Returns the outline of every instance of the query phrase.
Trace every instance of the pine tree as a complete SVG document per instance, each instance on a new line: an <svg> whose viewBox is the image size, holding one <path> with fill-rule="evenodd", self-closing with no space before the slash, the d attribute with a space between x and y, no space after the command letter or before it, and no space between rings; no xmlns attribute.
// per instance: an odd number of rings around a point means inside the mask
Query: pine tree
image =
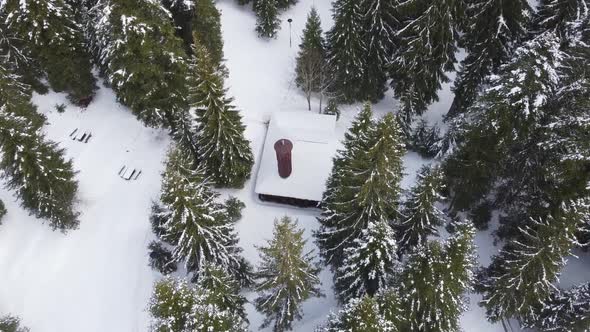
<svg viewBox="0 0 590 332"><path fill-rule="evenodd" d="M184 262L187 271L200 271L206 263L216 264L229 270L232 274L236 273L240 266L239 250L235 247L237 243L237 238L233 228L233 221L229 219L223 205L214 201L219 196L209 188L201 168L194 169L194 161L191 156L178 149L174 149L170 152L163 178L160 205L155 206L152 218L153 227L162 240L173 246L172 254L175 262Z"/></svg>
<svg viewBox="0 0 590 332"><path fill-rule="evenodd" d="M336 251L329 250L328 244L326 241L329 236L330 230L338 226L338 219L333 218L332 207L337 205L338 199L337 195L340 191L342 184L341 180L345 172L350 166L353 159L368 149L370 144L369 139L371 132L375 130L375 124L370 103L366 103L362 110L360 111L352 122L349 130L344 134L343 148L337 152L333 160L333 165L330 177L327 182L325 191L322 199L324 210L321 216L318 220L321 225L319 231L315 234L320 251L322 256L328 264L334 264L336 261L341 262L342 257L340 255L343 248ZM339 254L338 258L334 257L336 252Z"/></svg>
<svg viewBox="0 0 590 332"><path fill-rule="evenodd" d="M447 116L452 117L465 112L469 106L473 104L485 77L490 74L496 73L500 66L512 57L513 52L523 39L527 36L529 19L532 11L526 0L503 1L499 0L477 0L471 2L467 8L465 14L467 26L459 42L468 52L467 57L463 60L453 87L455 95L453 102Z"/></svg>
<svg viewBox="0 0 590 332"><path fill-rule="evenodd" d="M0 6L0 61L2 70L6 70L15 75L19 76L19 81L24 85L28 85L33 88L40 93L47 93L47 88L38 79L43 75L39 67L39 63L33 59L32 51L26 42L17 36L15 32L8 28L6 23L8 14L4 7L4 2Z"/></svg>
<svg viewBox="0 0 590 332"><path fill-rule="evenodd" d="M533 30L537 33L541 33L549 31L553 31L561 38L565 41L567 41L568 25L577 21L582 21L590 15L590 8L587 0L541 0L534 17Z"/></svg>
<svg viewBox="0 0 590 332"><path fill-rule="evenodd" d="M148 308L152 318L149 331L158 332L182 332L186 331L205 332L246 332L245 323L236 313L218 306L212 299L216 298L214 293L206 289L193 287L184 281L170 278L166 278L156 283Z"/></svg>
<svg viewBox="0 0 590 332"><path fill-rule="evenodd" d="M365 295L373 296L379 290L388 287L396 270L397 248L395 233L385 220L370 222L362 232L360 238L354 239L352 245L344 250L344 260L342 266L336 271L335 278L335 290L341 302L345 303L352 298L359 298Z"/></svg>
<svg viewBox="0 0 590 332"><path fill-rule="evenodd" d="M27 332L31 331L28 328L20 326L20 319L9 315L7 316L0 317L0 331L5 332Z"/></svg>
<svg viewBox="0 0 590 332"><path fill-rule="evenodd" d="M441 193L444 182L443 174L439 168L432 168L428 166L424 166L419 172L416 185L412 189L408 199L404 204L404 208L402 213L404 217L403 221L399 224L399 245L402 252L407 252L419 245L425 245L429 236L438 235L437 227L443 226L444 218L444 214L434 205L444 198Z"/></svg>
<svg viewBox="0 0 590 332"><path fill-rule="evenodd" d="M189 101L195 109L197 126L196 130L197 136L196 145L198 149L199 158L206 171L218 187L228 187L241 188L250 176L253 163L253 156L249 142L244 136L245 127L242 123L242 119L238 111L232 104L233 100L227 97L222 78L215 70L204 47L197 45L195 49L195 62L194 71L195 81L189 96Z"/></svg>
<svg viewBox="0 0 590 332"><path fill-rule="evenodd" d="M152 241L148 247L149 252L150 264L149 264L152 269L156 270L164 275L167 275L176 271L177 271L177 265L175 261L171 251L161 242L157 241Z"/></svg>
<svg viewBox="0 0 590 332"><path fill-rule="evenodd" d="M206 290L210 292L207 302L225 311L228 311L240 317L245 322L247 322L246 314L244 306L247 301L243 296L239 294L240 290L240 284L226 272L223 268L210 264L208 264L202 269L197 282L198 287Z"/></svg>
<svg viewBox="0 0 590 332"><path fill-rule="evenodd" d="M316 236L322 255L335 271L342 265L344 249L351 246L354 240L360 238L362 232L371 223L384 221L391 222L397 218L398 212L398 202L403 165L401 159L404 153L404 145L400 139L400 130L396 120L391 113L386 115L373 130L368 131L370 113L370 109L363 112L357 122L350 137L367 135L364 141L348 141L352 145L348 146L345 140L345 152L340 154L335 160L332 178L328 182L328 188L324 202L322 216L319 220L322 226Z"/></svg>
<svg viewBox="0 0 590 332"><path fill-rule="evenodd" d="M551 296L547 301L539 316L538 322L535 322L535 327L543 331L552 332L587 331L590 327L590 283L586 283L575 287L573 289L563 292L559 290L554 291Z"/></svg>
<svg viewBox="0 0 590 332"><path fill-rule="evenodd" d="M567 205L563 204L559 210L545 216L537 217L531 217L531 224L520 227L520 237L513 241L508 243L498 255L493 257L491 265L480 273L478 277L479 287L483 294L483 300L481 304L486 310L488 318L493 322L513 318L517 318L526 324L531 324L538 320L540 312L555 287L553 284L557 279L561 270L565 264L565 259L576 244L575 236L588 212L590 207L588 201L577 201Z"/></svg>
<svg viewBox="0 0 590 332"><path fill-rule="evenodd" d="M16 195L21 201L22 206L39 218L47 219L52 228L64 231L77 228L79 223L78 214L74 209L74 203L77 191L77 183L74 178L72 163L64 158L64 151L54 142L47 140L40 129L46 120L36 112L36 108L30 101L30 96L27 89L16 81L16 77L0 67L0 149L2 156L0 167L3 171L2 177L6 180L7 187L16 191Z"/></svg>
<svg viewBox="0 0 590 332"><path fill-rule="evenodd" d="M366 59L362 56L366 54L367 47L362 35L364 18L361 6L358 0L337 0L333 2L333 11L334 27L327 33L328 55L328 62L333 79L335 83L334 89L338 95L343 101L348 102L367 100L367 95L362 91L364 72Z"/></svg>
<svg viewBox="0 0 590 332"><path fill-rule="evenodd" d="M296 61L296 74L295 83L305 92L308 103L308 109L311 110L311 97L313 92L319 92L322 88L322 75L327 75L325 67L326 65L326 55L325 44L320 18L315 7L313 7L308 15L306 25L303 31L302 43L298 46L300 47Z"/></svg>
<svg viewBox="0 0 590 332"><path fill-rule="evenodd" d="M590 93L588 88L589 76L580 69L588 64L587 56L574 56L560 50L560 42L553 33L545 33L534 38L515 51L515 58L487 81L489 88L469 110L459 149L445 162L445 172L452 197L452 205L455 210L472 208L486 199L487 195L494 191L494 205L504 208L508 217L503 220L498 234L503 237L518 236L518 228L529 220L528 215L544 215L558 207L560 203L586 196L589 189L583 185L588 182L590 174L584 170L590 159L587 140L589 125L578 120L590 111L587 99Z"/></svg>
<svg viewBox="0 0 590 332"><path fill-rule="evenodd" d="M6 24L9 30L13 32L15 36L26 42L33 56L41 65L42 69L46 72L49 83L54 90L67 92L71 101L75 103L81 103L85 99L92 98L95 88L95 79L91 72L90 56L84 47L84 40L81 28L75 20L74 12L70 6L62 0L31 0L27 1L7 0L4 9L9 13Z"/></svg>
<svg viewBox="0 0 590 332"><path fill-rule="evenodd" d="M181 0L161 0L162 5L171 13L173 23L176 29L176 35L182 39L185 50L188 55L192 54L193 33L192 29L197 20L195 7L196 3L201 3L205 1Z"/></svg>
<svg viewBox="0 0 590 332"><path fill-rule="evenodd" d="M430 103L438 100L437 92L441 87L441 83L449 81L445 72L454 70L457 31L460 26L460 19L462 15L462 0L447 0L433 1L411 0L398 5L397 10L400 20L408 23L397 31L398 46L390 67L390 75L395 95L400 101L400 113L405 126L410 126L413 116L422 114Z"/></svg>
<svg viewBox="0 0 590 332"><path fill-rule="evenodd" d="M287 9L291 6L293 6L299 1L297 0L276 0L278 8L283 10Z"/></svg>
<svg viewBox="0 0 590 332"><path fill-rule="evenodd" d="M351 161L359 154L365 152L369 148L371 143L369 139L375 129L376 124L373 118L372 105L366 102L363 107L352 122L350 128L344 135L343 148L337 151L333 161L333 166L331 176L327 184L327 189L324 197L324 201L328 200L333 190L339 187L341 174L346 168L350 166Z"/></svg>
<svg viewBox="0 0 590 332"><path fill-rule="evenodd" d="M7 212L4 202L1 199L0 201L0 225L2 224L2 220L6 214Z"/></svg>
<svg viewBox="0 0 590 332"><path fill-rule="evenodd" d="M213 0L197 0L195 8L195 17L193 25L193 38L196 38L198 43L204 46L207 50L213 65L221 68L224 56L223 51L223 41L221 29L221 23L220 19L221 15Z"/></svg>
<svg viewBox="0 0 590 332"><path fill-rule="evenodd" d="M340 332L344 331L351 332L395 332L400 331L394 323L384 318L380 311L378 300L368 296L366 296L361 299L353 299L348 303L336 314L330 315L328 323L323 327L317 329L316 332Z"/></svg>
<svg viewBox="0 0 590 332"><path fill-rule="evenodd" d="M428 124L426 120L422 119L418 123L411 136L411 145L412 149L418 153L423 157L427 158L431 158L435 157L438 153L440 148L439 143L441 139L439 128L435 125L431 127Z"/></svg>
<svg viewBox="0 0 590 332"><path fill-rule="evenodd" d="M177 116L187 108L187 90L186 78L187 66L181 40L177 37L168 12L159 3L149 0L126 0L122 1L104 0L92 8L87 28L93 51L101 70L116 93L119 101L130 108L137 117L149 126L173 126Z"/></svg>
<svg viewBox="0 0 590 332"><path fill-rule="evenodd" d="M267 38L275 38L280 27L281 21L279 17L278 6L277 0L256 0L254 7L256 14L257 18L256 27L256 31L260 37Z"/></svg>
<svg viewBox="0 0 590 332"><path fill-rule="evenodd" d="M313 297L318 297L322 296L319 286L320 282L318 275L320 270L313 261L312 252L304 253L304 247L306 242L303 238L303 230L298 229L297 222L286 216L279 221L275 220L273 239L267 242L267 246L259 248L261 260L257 273L258 279L255 288L259 295L255 302L256 309L265 316L261 329L273 325L273 331L278 332L291 330L293 321L302 319L301 303Z"/></svg>
<svg viewBox="0 0 590 332"><path fill-rule="evenodd" d="M465 292L470 290L472 279L472 271L475 265L473 240L475 233L473 226L467 222L461 222L456 225L456 232L450 240L444 245L436 241L430 242L425 246L416 248L409 258L400 278L400 287L399 291L404 315L407 319L402 326L402 331L447 332L460 332L459 319L461 314L465 309L462 296Z"/></svg>
<svg viewBox="0 0 590 332"><path fill-rule="evenodd" d="M363 70L363 88L365 91L365 99L376 102L382 99L386 90L387 76L386 68L390 61L394 48L395 31L399 24L395 15L396 14L395 5L397 1L385 0L365 0L363 8L364 16L363 38L367 42L364 57L366 66Z"/></svg>

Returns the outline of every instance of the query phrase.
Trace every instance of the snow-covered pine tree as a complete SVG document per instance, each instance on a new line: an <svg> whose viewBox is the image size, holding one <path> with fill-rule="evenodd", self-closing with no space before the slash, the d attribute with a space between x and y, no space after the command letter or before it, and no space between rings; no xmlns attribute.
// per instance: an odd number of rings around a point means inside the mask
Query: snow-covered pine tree
<svg viewBox="0 0 590 332"><path fill-rule="evenodd" d="M198 42L206 48L213 64L217 68L221 67L224 58L223 47L223 41L221 29L221 22L220 20L221 14L215 5L215 0L197 0L195 6L195 17L193 25L193 38L198 39Z"/></svg>
<svg viewBox="0 0 590 332"><path fill-rule="evenodd" d="M174 149L169 153L169 157L163 177L162 189L160 204L156 206L152 220L154 229L163 241L173 246L172 252L174 261L184 263L188 272L198 272L207 263L213 263L225 268L234 275L239 270L240 260L235 247L237 241L233 221L228 219L227 214L223 205L214 200L219 196L209 188L204 174L201 168L195 169L193 157L179 149Z"/></svg>
<svg viewBox="0 0 590 332"><path fill-rule="evenodd" d="M131 108L134 114L148 126L173 126L176 116L187 108L186 96L187 92L186 76L187 68L182 42L176 35L169 13L160 3L154 0L101 0L89 11L90 19L87 25L87 29L93 52L103 73L115 91L120 102Z"/></svg>
<svg viewBox="0 0 590 332"><path fill-rule="evenodd" d="M322 255L335 271L342 266L344 250L352 245L354 240L360 238L363 230L367 228L370 223L383 221L393 222L398 217L398 203L403 166L401 159L404 153L404 145L401 140L401 133L397 120L390 112L373 129L370 117L370 105L359 117L351 134L345 141L345 150L335 159L332 177L328 182L328 188L323 206L324 211L319 219L322 226L316 235ZM362 141L350 141L354 136L362 138ZM348 148L346 140L351 144Z"/></svg>
<svg viewBox="0 0 590 332"><path fill-rule="evenodd" d="M359 238L354 239L352 245L348 247L344 250L344 260L342 266L335 272L335 283L334 287L337 295L341 303L346 303L352 298L359 298L365 295L373 296L378 291L384 289L390 285L397 266L397 251L396 236L393 230L386 220L377 220L369 222L366 229L363 229Z"/></svg>
<svg viewBox="0 0 590 332"><path fill-rule="evenodd" d="M396 332L401 331L394 323L385 319L380 311L380 306L378 300L372 297L365 296L361 299L353 299L346 304L338 313L330 315L328 323L326 325L316 329L316 332L340 332L344 331L349 332Z"/></svg>
<svg viewBox="0 0 590 332"><path fill-rule="evenodd" d="M0 201L0 225L2 224L2 220L6 214L7 212L4 202L1 199Z"/></svg>
<svg viewBox="0 0 590 332"><path fill-rule="evenodd" d="M17 81L17 77L0 66L0 149L2 156L0 164L7 187L14 190L23 207L39 218L47 219L51 227L65 232L78 226L78 214L74 210L74 203L77 191L77 183L74 178L72 163L64 158L64 151L55 143L46 139L40 129L46 120L38 114L35 107L30 101L29 89Z"/></svg>
<svg viewBox="0 0 590 332"><path fill-rule="evenodd" d="M366 103L362 110L360 111L352 122L350 128L344 135L343 148L337 151L336 155L333 160L333 165L331 173L326 185L326 189L323 195L322 202L323 211L321 217L317 218L321 225L319 231L315 233L317 243L320 249L320 253L326 263L333 264L333 267L341 265L342 260L342 250L345 248L339 248L335 251L331 249L331 230L338 226L339 219L334 217L332 212L333 207L338 206L338 194L342 185L341 179L346 169L350 167L350 163L358 154L363 153L368 149L370 144L369 139L371 132L375 130L375 124L370 103Z"/></svg>
<svg viewBox="0 0 590 332"><path fill-rule="evenodd" d="M254 4L254 9L256 13L257 18L256 27L256 31L260 37L267 38L275 38L277 33L280 28L281 21L279 15L278 0L256 0Z"/></svg>
<svg viewBox="0 0 590 332"><path fill-rule="evenodd" d="M42 72L39 67L39 63L33 60L32 52L28 47L28 43L16 36L14 32L9 29L6 24L8 14L5 9L5 1L0 4L0 62L3 70L7 70L11 73L19 76L19 81L30 86L40 93L46 93L48 88L38 80L42 76Z"/></svg>
<svg viewBox="0 0 590 332"><path fill-rule="evenodd" d="M413 130L411 137L410 142L412 149L418 153L423 157L428 158L432 158L436 156L440 150L440 143L441 139L440 135L440 131L436 125L429 126L427 120L421 119Z"/></svg>
<svg viewBox="0 0 590 332"><path fill-rule="evenodd" d="M149 330L153 332L183 332L187 331L202 332L247 332L246 324L239 315L217 305L211 300L215 295L209 289L197 288L180 279L166 278L154 284L153 293L147 309L152 317Z"/></svg>
<svg viewBox="0 0 590 332"><path fill-rule="evenodd" d="M564 292L560 290L555 290L549 299L547 300L538 320L534 326L544 332L559 332L582 331L587 331L590 327L590 283L585 283Z"/></svg>
<svg viewBox="0 0 590 332"><path fill-rule="evenodd" d="M12 316L9 315L7 316L0 317L0 331L5 332L28 332L31 331L27 328L20 325L21 323L19 318Z"/></svg>
<svg viewBox="0 0 590 332"><path fill-rule="evenodd" d="M231 313L240 317L242 321L247 322L246 314L244 306L247 301L243 296L239 294L241 288L239 283L222 268L211 264L206 264L200 273L197 282L197 286L210 292L207 301L208 304L216 306L222 310L231 312Z"/></svg>
<svg viewBox="0 0 590 332"><path fill-rule="evenodd" d="M587 0L541 0L534 16L533 29L536 33L541 33L549 31L553 31L565 42L567 43L568 25L577 21L581 22L590 15L590 5Z"/></svg>
<svg viewBox="0 0 590 332"><path fill-rule="evenodd" d="M399 293L399 288L395 285L381 292L375 297L380 307L380 311L383 318L387 321L392 323L395 328L396 329L392 329L392 332L400 331L401 332L401 328L404 324L407 319L403 310L401 299Z"/></svg>
<svg viewBox="0 0 590 332"><path fill-rule="evenodd" d="M313 7L308 15L306 25L303 31L303 35L296 61L296 74L295 83L303 90L306 95L309 110L311 110L311 97L314 92L319 92L322 87L322 75L327 75L326 64L326 55L325 44L320 18L315 7Z"/></svg>
<svg viewBox="0 0 590 332"><path fill-rule="evenodd" d="M582 221L588 216L590 205L588 200L580 200L562 205L550 214L538 217L532 216L529 224L519 228L520 236L515 240L508 243L499 254L493 257L491 265L478 274L478 288L483 294L482 306L486 309L488 319L494 322L502 321L512 318L516 318L525 325L531 325L538 321L540 313L555 288L553 284L557 279L572 249L577 245L576 234L581 228Z"/></svg>
<svg viewBox="0 0 590 332"><path fill-rule="evenodd" d="M395 31L400 24L395 16L396 11L395 7L397 0L393 1L389 0L365 0L360 2L363 6L362 10L364 15L364 23L362 35L366 46L362 56L365 66L363 69L363 94L364 100L368 100L376 102L382 99L386 90L386 84L388 80L386 68L391 60L391 55L394 50Z"/></svg>
<svg viewBox="0 0 590 332"><path fill-rule="evenodd" d="M437 227L443 226L444 218L444 213L436 207L436 203L444 199L441 194L444 184L444 177L442 171L437 167L424 166L419 172L417 181L415 185L411 190L408 200L404 204L402 221L398 224L399 232L399 243L400 251L404 253L408 252L418 245L425 245L429 236L438 235Z"/></svg>
<svg viewBox="0 0 590 332"><path fill-rule="evenodd" d="M403 322L401 331L411 331L456 332L460 331L459 319L461 314L466 308L463 297L465 292L470 290L473 277L472 272L475 265L474 253L475 249L473 241L475 233L473 226L468 222L461 222L456 225L456 231L452 238L444 245L437 241L433 241L417 248L408 259L405 267L400 276L399 293L401 297L402 309L407 320Z"/></svg>
<svg viewBox="0 0 590 332"><path fill-rule="evenodd" d="M342 143L342 149L338 150L334 158L332 171L330 179L328 180L327 189L324 196L324 201L328 200L333 189L340 186L339 180L345 168L349 166L351 162L358 154L366 151L372 143L369 138L372 136L376 126L373 116L372 107L370 103L365 103L363 107L352 122L350 128L344 135L344 139Z"/></svg>
<svg viewBox="0 0 590 332"><path fill-rule="evenodd" d="M501 0L476 0L470 2L465 11L466 26L458 44L467 50L468 54L462 62L453 87L454 99L447 116L452 117L465 112L474 102L485 78L489 74L496 73L501 64L510 59L515 49L527 35L529 22L532 10L526 0L505 1Z"/></svg>
<svg viewBox="0 0 590 332"><path fill-rule="evenodd" d="M190 152L195 160L199 160L199 154L197 144L197 135L195 121L195 116L191 112L190 109L180 110L174 115L173 130L171 131L171 135L180 149L182 149L187 152ZM194 83L190 78L188 81L189 84ZM189 62L189 66L194 63Z"/></svg>
<svg viewBox="0 0 590 332"><path fill-rule="evenodd" d="M437 92L440 88L442 83L449 80L445 72L454 70L456 48L456 38L462 16L463 0L441 0L437 1L409 0L397 5L396 9L400 22L408 22L397 30L396 36L398 40L396 52L393 57L389 74L392 79L391 83L396 97L402 102L399 109L404 126L408 127L415 115L421 115L431 103L438 100Z"/></svg>
<svg viewBox="0 0 590 332"><path fill-rule="evenodd" d="M149 253L149 264L152 269L156 270L164 275L167 275L176 271L177 271L177 265L175 261L171 251L162 242L158 241L152 241L148 247Z"/></svg>
<svg viewBox="0 0 590 332"><path fill-rule="evenodd" d="M195 1L191 0L160 0L163 6L170 12L173 23L176 29L176 35L182 39L185 50L189 56L192 52L193 34L192 28L195 23ZM203 2L202 0L197 2Z"/></svg>
<svg viewBox="0 0 590 332"><path fill-rule="evenodd" d="M552 33L548 33L535 38L516 50L514 59L500 68L498 75L491 75L486 83L489 87L468 111L466 129L461 138L461 144L445 165L445 172L450 191L453 195L451 203L454 210L467 209L474 206L488 195L494 183L501 184L497 191L496 204L509 205L524 204L524 212L533 204L541 209L552 201L561 201L546 196L559 189L567 190L562 179L556 178L564 164L559 165L559 151L543 151L541 140L543 132L556 133L548 124L560 113L553 108L556 106L554 98L559 88L561 78L558 68L566 56L559 48L559 42Z"/></svg>
<svg viewBox="0 0 590 332"><path fill-rule="evenodd" d="M288 9L288 8L297 4L298 0L276 0L278 8L282 10Z"/></svg>
<svg viewBox="0 0 590 332"><path fill-rule="evenodd" d="M275 220L273 239L268 241L267 245L259 248L261 261L256 274L258 278L254 289L260 294L255 300L256 309L262 313L265 317L261 328L272 326L274 332L290 331L294 320L302 319L301 304L310 298L323 296L320 290L320 281L318 276L320 269L315 262L311 252L304 253L304 247L306 242L303 238L303 230L298 229L297 222L286 216L279 221Z"/></svg>
<svg viewBox="0 0 590 332"><path fill-rule="evenodd" d="M367 100L367 96L362 89L366 65L366 59L363 57L366 53L367 48L366 43L363 37L363 28L364 17L360 1L356 0L337 0L333 2L333 11L334 27L327 33L328 55L328 62L334 82L333 88L340 99L346 102L362 101Z"/></svg>
<svg viewBox="0 0 590 332"><path fill-rule="evenodd" d="M13 34L25 42L33 57L40 63L41 67L47 74L48 82L54 90L67 92L70 99L73 103L83 103L84 99L92 98L95 88L95 79L91 71L90 56L85 48L82 30L75 20L74 13L71 7L62 0L30 0L26 1L6 0L4 11L10 13L6 17L6 25Z"/></svg>
<svg viewBox="0 0 590 332"><path fill-rule="evenodd" d="M29 123L29 119L21 115L15 114L9 105L1 105L0 110L0 150L3 156L0 167L4 171L2 176L6 181L7 187L16 191L16 195L21 201L22 206L39 218L47 219L52 228L64 231L77 228L79 222L78 215L74 210L74 203L78 187L74 177L72 163L64 158L64 151L55 143L46 139L36 126ZM34 108L31 104L25 101L22 106Z"/></svg>
<svg viewBox="0 0 590 332"><path fill-rule="evenodd" d="M213 65L206 49L197 43L195 47L195 65L193 69L194 82L190 88L189 101L196 114L198 159L213 182L220 187L226 187L241 188L250 176L253 163L253 155L250 147L250 143L244 136L245 127L242 123L241 115L232 103L232 99L227 97L223 79Z"/></svg>

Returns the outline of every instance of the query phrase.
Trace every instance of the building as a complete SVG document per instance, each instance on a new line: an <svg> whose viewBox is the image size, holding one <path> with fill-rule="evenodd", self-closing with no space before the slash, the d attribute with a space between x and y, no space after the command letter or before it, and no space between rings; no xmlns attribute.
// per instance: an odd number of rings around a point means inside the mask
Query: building
<svg viewBox="0 0 590 332"><path fill-rule="evenodd" d="M273 114L269 124L257 177L255 191L261 200L293 205L301 207L317 207L322 198L332 167L332 162L336 149L335 127L336 123L336 117L332 115L325 115L308 112L278 112Z"/></svg>

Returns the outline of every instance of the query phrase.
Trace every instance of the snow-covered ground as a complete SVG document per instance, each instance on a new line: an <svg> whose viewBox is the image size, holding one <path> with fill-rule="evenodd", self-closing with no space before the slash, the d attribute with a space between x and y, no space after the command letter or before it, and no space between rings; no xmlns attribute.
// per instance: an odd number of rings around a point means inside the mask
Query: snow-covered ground
<svg viewBox="0 0 590 332"><path fill-rule="evenodd" d="M143 127L126 108L117 103L112 90L101 86L95 101L84 111L70 105L64 95L54 93L34 97L34 101L50 121L46 129L49 138L59 142L73 161L80 187L78 208L82 212L80 229L65 235L51 230L19 207L11 193L0 188L0 198L6 203L8 212L0 228L0 313L14 313L34 332L146 332L150 320L145 310L153 281L160 276L148 267L147 246L152 237L148 219L151 201L158 196L163 160L170 140L164 132ZM332 24L329 0L303 0L283 15L283 26L276 40L258 39L254 31L255 17L249 8L238 6L235 0L217 0L222 16L226 63L230 73L227 84L237 106L242 110L254 153L259 161L266 130L266 122L272 112L291 111L308 112L304 95L298 91L293 82L295 60L302 29L311 6L316 5L326 31ZM297 218L309 238L308 247L313 250L312 231L317 228L317 211L261 203L255 198L253 186L258 168L256 162L252 177L243 190L224 190L223 195L235 195L247 204L238 229L246 257L255 263L259 260L255 245L261 245L272 235L273 219L286 215ZM308 332L323 322L329 312L336 309L330 272L324 271L321 276L326 297L304 303L304 319L295 324L295 331ZM488 323L482 310L477 306L478 296L472 296L470 308L461 319L465 331L502 332L502 327ZM589 255L581 253L580 260L573 259L564 274L563 283L569 286L590 278ZM433 105L425 116L431 123L440 122L452 98L447 84L440 94L441 100ZM409 152L404 159L406 176L402 184L407 189L413 184L416 172L422 164L431 162ZM489 264L491 254L497 251L488 231L477 234L481 264ZM342 117L337 126L337 134L341 137L361 105L344 106ZM125 165L143 170L137 181L125 181L116 174ZM373 108L378 115L394 110L396 103L389 92L387 97ZM87 144L71 140L68 135L76 128L92 132L92 137ZM249 304L247 308L252 331L257 331L263 318ZM60 103L69 105L64 114L56 113L54 106ZM292 44L290 48L288 18L292 18ZM246 296L252 300L256 295L251 293Z"/></svg>

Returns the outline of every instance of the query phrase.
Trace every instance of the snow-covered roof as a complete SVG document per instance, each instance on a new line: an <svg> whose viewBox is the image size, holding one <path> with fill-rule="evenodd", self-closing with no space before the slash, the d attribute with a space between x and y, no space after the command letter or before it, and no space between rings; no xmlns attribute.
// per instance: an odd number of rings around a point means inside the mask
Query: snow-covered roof
<svg viewBox="0 0 590 332"><path fill-rule="evenodd" d="M267 133L257 178L255 192L259 194L278 196L316 201L320 201L325 190L325 185L332 169L332 159L336 150L335 128L336 122L336 117L331 115L324 115L307 112L277 112L272 115ZM273 144L281 139L288 139L293 143L292 156L292 173L288 178L284 179L279 176L277 159Z"/></svg>

